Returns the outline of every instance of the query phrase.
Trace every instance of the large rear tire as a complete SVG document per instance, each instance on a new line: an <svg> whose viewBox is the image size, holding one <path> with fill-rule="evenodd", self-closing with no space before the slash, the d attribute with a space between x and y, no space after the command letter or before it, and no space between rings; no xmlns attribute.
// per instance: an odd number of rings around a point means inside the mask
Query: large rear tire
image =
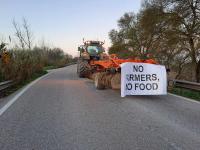
<svg viewBox="0 0 200 150"><path fill-rule="evenodd" d="M87 62L89 61L83 60L78 60L77 65L77 73L80 78L82 78L87 77L90 73L90 69L91 71L89 63Z"/></svg>

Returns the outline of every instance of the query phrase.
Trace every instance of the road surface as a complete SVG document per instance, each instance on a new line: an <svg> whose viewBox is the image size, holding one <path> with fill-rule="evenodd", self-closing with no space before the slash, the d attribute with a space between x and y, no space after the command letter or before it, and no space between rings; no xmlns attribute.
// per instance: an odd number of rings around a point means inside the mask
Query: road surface
<svg viewBox="0 0 200 150"><path fill-rule="evenodd" d="M165 96L129 96L125 98L120 98L120 92L111 90L98 91L94 87L92 81L85 79L79 79L76 75L76 65L56 70L51 73L40 80L32 86L22 95L18 98L16 102L3 113L0 117L0 150L141 150L145 149L152 150L200 150L200 104L169 95ZM1 100L3 104L6 100Z"/></svg>

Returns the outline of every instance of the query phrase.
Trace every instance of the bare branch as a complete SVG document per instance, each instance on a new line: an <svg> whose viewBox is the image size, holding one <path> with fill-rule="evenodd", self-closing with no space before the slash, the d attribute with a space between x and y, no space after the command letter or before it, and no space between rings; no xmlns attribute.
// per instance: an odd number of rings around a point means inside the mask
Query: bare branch
<svg viewBox="0 0 200 150"><path fill-rule="evenodd" d="M32 41L32 34L30 30L30 28L28 24L26 19L24 17L23 19L23 25L25 32L27 41L25 42L28 48L31 49Z"/></svg>
<svg viewBox="0 0 200 150"><path fill-rule="evenodd" d="M13 25L16 33L15 34L19 41L19 43L22 49L25 49L25 45L24 41L23 34L20 27L19 26L16 22L17 21L13 20Z"/></svg>

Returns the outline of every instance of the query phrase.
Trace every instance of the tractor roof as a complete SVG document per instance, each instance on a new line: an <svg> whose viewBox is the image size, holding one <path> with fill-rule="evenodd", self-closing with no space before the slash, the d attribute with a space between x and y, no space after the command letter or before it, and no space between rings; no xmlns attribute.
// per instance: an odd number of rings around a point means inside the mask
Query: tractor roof
<svg viewBox="0 0 200 150"><path fill-rule="evenodd" d="M101 41L87 41L83 43L86 45L103 45L105 43Z"/></svg>

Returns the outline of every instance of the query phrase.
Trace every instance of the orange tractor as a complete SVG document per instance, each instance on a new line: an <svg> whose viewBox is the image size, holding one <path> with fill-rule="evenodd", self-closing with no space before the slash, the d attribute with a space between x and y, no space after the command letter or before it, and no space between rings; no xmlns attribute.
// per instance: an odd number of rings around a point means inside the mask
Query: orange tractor
<svg viewBox="0 0 200 150"><path fill-rule="evenodd" d="M130 62L142 63L157 64L155 60L149 59L144 60L138 59L119 59L115 54L107 55L103 47L104 42L98 41L85 41L83 46L79 46L78 50L80 54L77 64L77 73L79 77L86 77L94 79L95 87L98 89L110 88L115 89L120 89L120 88L121 74L120 76L121 69L120 65L123 63Z"/></svg>

